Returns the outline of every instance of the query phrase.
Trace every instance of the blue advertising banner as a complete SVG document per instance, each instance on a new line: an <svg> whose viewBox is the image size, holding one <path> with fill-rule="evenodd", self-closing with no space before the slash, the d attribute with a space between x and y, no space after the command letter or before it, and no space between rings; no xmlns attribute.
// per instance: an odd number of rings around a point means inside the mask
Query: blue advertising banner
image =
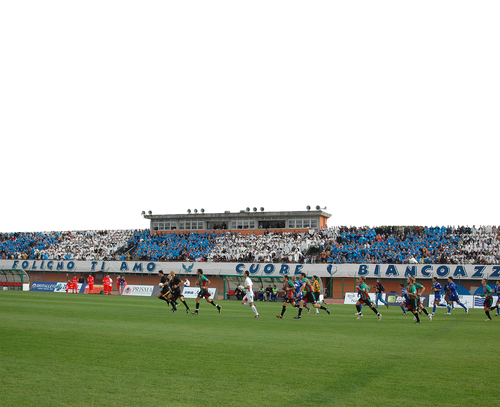
<svg viewBox="0 0 500 407"><path fill-rule="evenodd" d="M30 291L37 291L50 292L54 292L55 289L58 283L54 282L35 282L30 286Z"/></svg>

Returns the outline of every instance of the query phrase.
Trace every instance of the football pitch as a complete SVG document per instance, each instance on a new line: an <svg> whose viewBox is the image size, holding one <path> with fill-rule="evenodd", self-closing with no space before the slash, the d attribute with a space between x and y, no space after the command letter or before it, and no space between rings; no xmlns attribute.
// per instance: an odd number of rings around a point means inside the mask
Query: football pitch
<svg viewBox="0 0 500 407"><path fill-rule="evenodd" d="M289 306L282 320L277 319L282 303L256 302L261 318L255 318L252 310L236 301L219 301L223 312L202 300L199 315L187 314L181 303L177 313L172 313L166 303L155 298L5 291L0 291L0 405L5 406L253 406L389 406L393 405L444 406L470 405L497 406L498 402L495 392L499 378L495 342L500 332L500 316L486 323L484 311L472 309L467 316L461 307L445 317L445 308L439 308L432 323L423 314L421 325L414 324L412 315L403 316L400 307L379 308L384 317L380 322L372 311L364 309L362 320L355 319L355 306L329 305L332 315L304 312L301 320L292 319L298 311ZM187 299L190 308L195 309L195 300Z"/></svg>

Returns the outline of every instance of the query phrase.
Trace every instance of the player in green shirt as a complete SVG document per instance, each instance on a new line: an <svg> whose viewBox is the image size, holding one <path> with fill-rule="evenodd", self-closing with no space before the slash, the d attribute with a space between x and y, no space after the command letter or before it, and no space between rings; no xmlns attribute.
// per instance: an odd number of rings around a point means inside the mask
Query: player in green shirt
<svg viewBox="0 0 500 407"><path fill-rule="evenodd" d="M492 319L490 315L490 311L494 309L498 309L498 305L493 306L493 296L494 290L487 284L487 280L483 278L481 283L483 286L484 295L485 299L484 304L484 311L488 318L488 319L484 321L491 321Z"/></svg>
<svg viewBox="0 0 500 407"><path fill-rule="evenodd" d="M217 305L214 301L210 299L210 294L208 290L208 284L211 282L203 274L202 269L197 269L198 279L195 285L200 287L200 290L196 299L196 310L191 314L198 315L199 307L201 299L205 298L207 302L211 303L213 306L217 307L219 314L221 311L221 306Z"/></svg>
<svg viewBox="0 0 500 407"><path fill-rule="evenodd" d="M416 277L412 276L407 277L410 279L417 290L417 305L419 309L425 313L428 317L431 322L433 317L431 313L430 315L428 312L421 302L420 297L423 293L425 291L425 287L420 284L416 282Z"/></svg>
<svg viewBox="0 0 500 407"><path fill-rule="evenodd" d="M414 314L416 320L415 324L419 324L421 323L418 312L418 290L411 277L412 276L408 276L407 281L408 285L406 289L407 294L409 299L408 302L407 309Z"/></svg>
<svg viewBox="0 0 500 407"><path fill-rule="evenodd" d="M300 300L299 305L298 315L294 318L300 320L303 307L305 303L310 303L314 308L324 310L330 315L330 311L328 307L325 307L320 304L317 304L316 300L313 294L313 286L307 278L305 272L300 273L302 285L301 290L303 293L303 298Z"/></svg>
<svg viewBox="0 0 500 407"><path fill-rule="evenodd" d="M366 284L366 277L362 276L363 277L357 277L356 281L357 281L358 285L357 286L360 297L356 303L356 308L358 312L356 315L358 315L358 319L362 319L360 318L364 316L361 312L361 304L363 303L370 307L374 313L378 316L378 320L380 321L383 315L379 313L375 306L370 299L369 294L369 288Z"/></svg>

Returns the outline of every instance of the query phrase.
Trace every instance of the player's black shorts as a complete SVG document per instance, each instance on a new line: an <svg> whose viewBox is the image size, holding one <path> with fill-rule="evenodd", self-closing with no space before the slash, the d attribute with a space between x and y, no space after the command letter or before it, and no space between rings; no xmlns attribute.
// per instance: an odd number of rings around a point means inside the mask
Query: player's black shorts
<svg viewBox="0 0 500 407"><path fill-rule="evenodd" d="M178 287L172 290L172 296L174 300L175 300L182 296L181 290L180 287Z"/></svg>
<svg viewBox="0 0 500 407"><path fill-rule="evenodd" d="M360 302L365 304L370 307L371 307L373 303L372 302L370 299L371 298L368 298L364 299L360 299Z"/></svg>
<svg viewBox="0 0 500 407"><path fill-rule="evenodd" d="M407 303L406 306L407 310L412 311L417 310L418 308L418 299L416 298L412 299L410 298Z"/></svg>
<svg viewBox="0 0 500 407"><path fill-rule="evenodd" d="M295 302L294 298L292 298L284 297L284 302L287 303L293 303Z"/></svg>
<svg viewBox="0 0 500 407"><path fill-rule="evenodd" d="M210 294L208 290L206 289L201 289L198 294L198 298L204 298L202 297L209 298L210 296Z"/></svg>
<svg viewBox="0 0 500 407"><path fill-rule="evenodd" d="M168 285L164 285L162 288L161 293L163 295L167 294L169 292L170 288L169 289Z"/></svg>
<svg viewBox="0 0 500 407"><path fill-rule="evenodd" d="M303 297L303 300L308 303L311 304L315 304L316 302L316 301L312 292L306 292Z"/></svg>
<svg viewBox="0 0 500 407"><path fill-rule="evenodd" d="M484 305L487 308L491 308L493 303L493 298L491 297L487 298L485 298Z"/></svg>

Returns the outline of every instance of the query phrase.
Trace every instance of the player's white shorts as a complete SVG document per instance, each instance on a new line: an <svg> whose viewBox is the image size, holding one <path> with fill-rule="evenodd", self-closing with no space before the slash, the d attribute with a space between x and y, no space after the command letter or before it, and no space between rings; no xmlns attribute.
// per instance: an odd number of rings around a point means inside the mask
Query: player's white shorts
<svg viewBox="0 0 500 407"><path fill-rule="evenodd" d="M254 302L254 295L252 291L248 291L243 299L244 302Z"/></svg>

